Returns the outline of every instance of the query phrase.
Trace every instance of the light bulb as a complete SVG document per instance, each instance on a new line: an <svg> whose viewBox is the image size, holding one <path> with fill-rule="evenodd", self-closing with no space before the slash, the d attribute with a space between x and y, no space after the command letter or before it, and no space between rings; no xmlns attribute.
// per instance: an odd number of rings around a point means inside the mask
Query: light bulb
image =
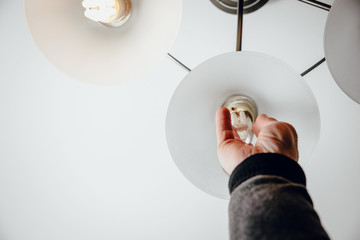
<svg viewBox="0 0 360 240"><path fill-rule="evenodd" d="M257 107L254 101L250 98L246 96L240 95L236 95L228 98L222 106L229 109L231 116L232 124L234 128L237 132L241 140L248 144L252 142L253 136L252 126L256 119L257 115Z"/></svg>
<svg viewBox="0 0 360 240"><path fill-rule="evenodd" d="M120 11L120 5L118 0L85 0L82 2L82 6L87 9L85 10L84 15L90 19L97 22L109 23L113 21L116 18Z"/></svg>

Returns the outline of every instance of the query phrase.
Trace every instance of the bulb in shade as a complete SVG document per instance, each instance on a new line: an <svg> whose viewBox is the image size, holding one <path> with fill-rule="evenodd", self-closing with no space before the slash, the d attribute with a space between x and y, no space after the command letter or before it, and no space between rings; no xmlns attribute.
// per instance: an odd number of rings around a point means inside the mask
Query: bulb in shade
<svg viewBox="0 0 360 240"><path fill-rule="evenodd" d="M132 9L130 0L84 0L81 5L86 9L84 15L88 18L94 21L99 22L107 26L112 27L118 27L124 24L129 18L131 14Z"/></svg>

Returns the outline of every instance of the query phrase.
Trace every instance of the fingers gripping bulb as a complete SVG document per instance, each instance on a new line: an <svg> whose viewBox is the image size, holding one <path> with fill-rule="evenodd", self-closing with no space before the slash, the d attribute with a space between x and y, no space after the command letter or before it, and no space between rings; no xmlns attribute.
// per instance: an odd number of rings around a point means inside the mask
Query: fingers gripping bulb
<svg viewBox="0 0 360 240"><path fill-rule="evenodd" d="M254 135L252 130L252 126L257 116L257 108L255 102L251 99L245 96L238 95L228 98L227 101L222 105L230 110L232 125L238 134L241 140L243 140L246 144L251 143Z"/></svg>
<svg viewBox="0 0 360 240"><path fill-rule="evenodd" d="M241 140L246 141L252 129L252 123L251 119L249 115L245 110L232 107L230 110L232 120L232 124L234 128L237 132ZM250 141L251 143L252 138L247 141Z"/></svg>
<svg viewBox="0 0 360 240"><path fill-rule="evenodd" d="M118 14L120 10L119 0L85 0L82 2L82 6L86 9L84 13L85 16L90 19L94 21L108 23L112 21Z"/></svg>

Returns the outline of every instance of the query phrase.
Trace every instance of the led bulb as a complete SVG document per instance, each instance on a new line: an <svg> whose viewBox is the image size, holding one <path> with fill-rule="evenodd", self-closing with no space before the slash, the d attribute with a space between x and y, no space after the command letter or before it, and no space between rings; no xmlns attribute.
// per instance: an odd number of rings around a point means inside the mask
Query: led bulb
<svg viewBox="0 0 360 240"><path fill-rule="evenodd" d="M112 21L117 16L120 11L120 5L118 1L119 0L85 0L82 2L82 6L86 9L84 13L85 16L90 19L94 21L108 23Z"/></svg>

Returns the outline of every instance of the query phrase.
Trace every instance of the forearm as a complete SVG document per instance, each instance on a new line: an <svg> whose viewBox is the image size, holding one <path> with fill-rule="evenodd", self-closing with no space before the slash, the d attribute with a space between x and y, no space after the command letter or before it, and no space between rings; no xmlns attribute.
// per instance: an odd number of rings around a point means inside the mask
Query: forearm
<svg viewBox="0 0 360 240"><path fill-rule="evenodd" d="M229 185L231 192L231 199L229 209L230 233L231 239L295 239L329 239L321 224L320 220L313 207L311 198L307 192L306 187L305 175L300 167L292 160L283 156L272 154L262 154L245 160L233 173L230 180Z"/></svg>

